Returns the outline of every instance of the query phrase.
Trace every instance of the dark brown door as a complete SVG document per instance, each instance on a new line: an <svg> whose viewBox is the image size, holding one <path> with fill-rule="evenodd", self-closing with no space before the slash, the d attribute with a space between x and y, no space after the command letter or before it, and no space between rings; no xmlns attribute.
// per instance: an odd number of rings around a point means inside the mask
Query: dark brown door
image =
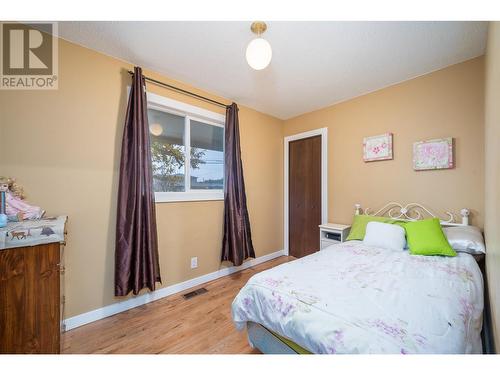
<svg viewBox="0 0 500 375"><path fill-rule="evenodd" d="M319 229L318 227L321 223L321 136L314 136L314 137L297 140L289 143L289 254L295 257L303 257L319 250L320 246L319 241Z"/></svg>

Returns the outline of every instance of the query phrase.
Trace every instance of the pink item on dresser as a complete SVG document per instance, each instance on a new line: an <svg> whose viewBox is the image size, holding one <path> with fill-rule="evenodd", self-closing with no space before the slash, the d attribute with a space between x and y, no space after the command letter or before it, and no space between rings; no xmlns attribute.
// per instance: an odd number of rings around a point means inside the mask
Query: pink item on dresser
<svg viewBox="0 0 500 375"><path fill-rule="evenodd" d="M39 207L31 205L22 200L13 194L9 190L6 193L6 212L7 216L16 215L21 212L24 220L28 219L31 220L36 219L40 219L44 214L46 212Z"/></svg>

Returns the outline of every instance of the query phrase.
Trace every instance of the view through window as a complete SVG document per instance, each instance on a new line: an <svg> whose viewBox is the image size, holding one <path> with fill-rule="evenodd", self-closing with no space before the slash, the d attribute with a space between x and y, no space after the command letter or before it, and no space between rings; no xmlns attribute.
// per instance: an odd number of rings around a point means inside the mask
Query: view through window
<svg viewBox="0 0 500 375"><path fill-rule="evenodd" d="M148 108L148 116L151 140L153 179L154 192L185 192L207 190L223 190L224 184L224 129L221 125L212 124L207 121L195 119L187 115L177 114L154 108Z"/></svg>

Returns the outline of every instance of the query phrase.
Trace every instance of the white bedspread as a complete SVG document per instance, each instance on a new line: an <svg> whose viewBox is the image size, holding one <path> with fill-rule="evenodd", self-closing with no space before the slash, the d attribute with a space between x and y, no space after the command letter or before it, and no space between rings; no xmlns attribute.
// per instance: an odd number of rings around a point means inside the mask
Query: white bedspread
<svg viewBox="0 0 500 375"><path fill-rule="evenodd" d="M236 297L232 305L233 319L238 329L243 329L248 321L256 322L285 337L314 353L482 353L480 334L482 323L483 301L483 284L482 275L476 261L468 254L459 253L457 257L419 256L411 255L406 251L396 251L364 246L360 241L351 241L333 246L314 254L254 275Z"/></svg>

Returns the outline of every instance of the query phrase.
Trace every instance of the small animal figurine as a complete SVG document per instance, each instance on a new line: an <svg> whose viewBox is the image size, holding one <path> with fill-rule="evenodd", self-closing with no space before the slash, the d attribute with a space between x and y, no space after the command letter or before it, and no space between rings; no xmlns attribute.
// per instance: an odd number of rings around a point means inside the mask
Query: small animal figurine
<svg viewBox="0 0 500 375"><path fill-rule="evenodd" d="M6 213L6 193L8 189L8 183L4 182L5 181L0 181L0 228L6 226L7 224L8 219Z"/></svg>

